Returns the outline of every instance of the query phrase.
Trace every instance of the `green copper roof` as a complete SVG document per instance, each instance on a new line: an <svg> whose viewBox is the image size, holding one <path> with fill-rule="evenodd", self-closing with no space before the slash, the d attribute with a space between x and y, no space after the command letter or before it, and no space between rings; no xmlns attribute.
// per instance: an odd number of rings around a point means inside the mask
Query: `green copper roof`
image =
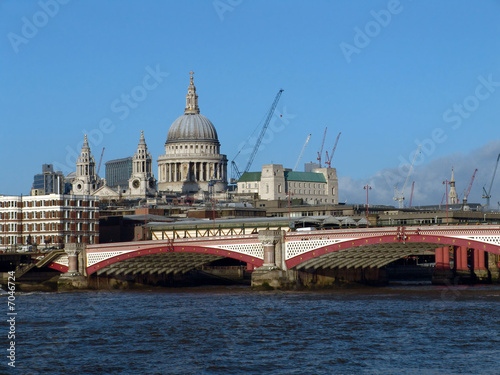
<svg viewBox="0 0 500 375"><path fill-rule="evenodd" d="M326 181L325 177L322 173L306 172L284 171L285 176L285 180L290 181L311 182L315 182L326 183Z"/></svg>
<svg viewBox="0 0 500 375"><path fill-rule="evenodd" d="M244 172L238 181L239 182L247 182L260 181L261 177L261 172Z"/></svg>

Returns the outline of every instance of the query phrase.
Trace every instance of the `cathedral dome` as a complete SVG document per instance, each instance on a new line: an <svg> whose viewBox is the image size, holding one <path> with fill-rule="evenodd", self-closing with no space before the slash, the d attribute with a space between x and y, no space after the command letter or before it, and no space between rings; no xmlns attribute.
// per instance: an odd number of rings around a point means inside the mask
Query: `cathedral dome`
<svg viewBox="0 0 500 375"><path fill-rule="evenodd" d="M198 113L194 113L190 114L184 114L176 119L171 126L168 132L166 143L182 142L187 141L209 141L218 143L218 136L215 127L208 118Z"/></svg>
<svg viewBox="0 0 500 375"><path fill-rule="evenodd" d="M171 126L168 132L166 144L179 142L204 141L213 142L219 144L217 133L211 121L201 114L198 105L198 96L193 81L193 72L191 71L190 83L186 97L186 105L184 114L175 120Z"/></svg>

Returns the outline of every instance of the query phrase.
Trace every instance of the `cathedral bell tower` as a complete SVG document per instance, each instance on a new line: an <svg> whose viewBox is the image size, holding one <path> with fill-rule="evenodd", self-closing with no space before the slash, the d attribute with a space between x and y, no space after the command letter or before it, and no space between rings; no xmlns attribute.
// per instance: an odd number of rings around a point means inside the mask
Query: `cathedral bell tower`
<svg viewBox="0 0 500 375"><path fill-rule="evenodd" d="M455 186L454 172L452 167L451 180L449 181L450 189L448 195L448 200L450 204L457 204L458 202L458 197Z"/></svg>
<svg viewBox="0 0 500 375"><path fill-rule="evenodd" d="M72 193L79 195L90 195L98 188L97 183L97 178L95 170L95 161L92 155L87 139L87 134L85 137L80 156L78 157L76 165L76 176L72 183Z"/></svg>
<svg viewBox="0 0 500 375"><path fill-rule="evenodd" d="M134 155L132 161L132 174L129 180L129 190L131 196L142 197L156 194L156 180L153 175L152 170L152 158L150 153L148 152L146 143L142 130L141 135L137 149L137 151Z"/></svg>

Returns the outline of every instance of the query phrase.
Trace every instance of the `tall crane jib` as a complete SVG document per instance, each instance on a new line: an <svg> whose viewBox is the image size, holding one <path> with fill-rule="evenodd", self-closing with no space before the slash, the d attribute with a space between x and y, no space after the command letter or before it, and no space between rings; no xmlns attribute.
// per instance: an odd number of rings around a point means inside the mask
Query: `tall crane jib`
<svg viewBox="0 0 500 375"><path fill-rule="evenodd" d="M260 147L263 138L269 125L281 95L284 90L280 89L277 93L265 120L263 127L261 131L253 149L249 158L246 166L243 172L240 172L235 161L236 157L241 153L241 148L231 162L232 172L232 177L231 182L233 183L240 178L242 174L249 171L255 157Z"/></svg>
<svg viewBox="0 0 500 375"><path fill-rule="evenodd" d="M309 134L302 148L296 163L293 169L293 171L296 171L299 165L305 150L311 137L311 134Z"/></svg>
<svg viewBox="0 0 500 375"><path fill-rule="evenodd" d="M331 168L331 164L333 156L337 147L338 142L341 134L341 132L340 131L336 139L333 149L330 156L328 153L328 151L326 151L326 160L325 164L328 165L328 168Z"/></svg>
<svg viewBox="0 0 500 375"><path fill-rule="evenodd" d="M403 203L405 198L404 197L404 191L410 176L417 157L421 147L421 145L419 145L416 151L411 165L409 169L408 174L405 181L401 191L398 191L397 187L395 187L395 194L393 198L394 201L398 201L399 203L399 208L403 208L404 204Z"/></svg>
<svg viewBox="0 0 500 375"><path fill-rule="evenodd" d="M324 146L327 131L327 127L325 127L325 129L324 133L320 150L318 153L318 157L317 158L320 169L322 166L322 154Z"/></svg>
<svg viewBox="0 0 500 375"><path fill-rule="evenodd" d="M96 173L98 175L99 175L100 167L101 169L101 164L103 159L103 155L105 150L105 147L103 147L100 158L98 166Z"/></svg>
<svg viewBox="0 0 500 375"><path fill-rule="evenodd" d="M275 98L271 107L269 111L263 127L251 154L246 167L243 173L248 172L250 168L257 153L263 138L268 127L277 105L282 93L285 90L281 89L280 89Z"/></svg>
<svg viewBox="0 0 500 375"><path fill-rule="evenodd" d="M499 162L500 158L500 153L497 158L496 163L494 168L492 177L488 191L486 191L484 185L483 188L483 193L482 198L484 198L486 199L486 203L485 208L488 209L489 209L490 205L491 191L495 177Z"/></svg>

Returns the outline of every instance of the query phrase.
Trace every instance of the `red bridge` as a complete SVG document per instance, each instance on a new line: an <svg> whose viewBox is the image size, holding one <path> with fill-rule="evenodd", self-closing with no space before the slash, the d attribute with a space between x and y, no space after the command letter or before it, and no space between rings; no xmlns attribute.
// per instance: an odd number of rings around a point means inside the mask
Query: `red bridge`
<svg viewBox="0 0 500 375"><path fill-rule="evenodd" d="M281 275L300 272L335 277L341 272L376 274L369 277L378 278L378 270L396 260L414 255L435 255L435 270L462 272L474 272L477 276L498 278L498 264L500 252L500 225L458 226L393 227L334 230L322 230L306 232L263 231L258 234L159 240L88 245L83 249L69 250L51 263L49 267L65 272L80 272L87 277L93 274L111 276L126 275L181 274L222 258L231 258L247 263L247 268L271 271L281 271ZM77 267L77 256L81 259Z"/></svg>

